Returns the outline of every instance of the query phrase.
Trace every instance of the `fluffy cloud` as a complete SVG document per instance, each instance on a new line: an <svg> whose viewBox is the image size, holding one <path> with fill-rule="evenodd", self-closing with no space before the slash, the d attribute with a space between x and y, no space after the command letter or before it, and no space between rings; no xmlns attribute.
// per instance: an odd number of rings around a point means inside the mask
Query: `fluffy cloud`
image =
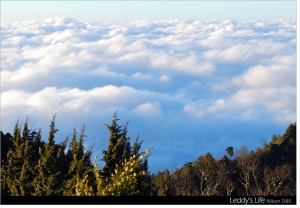
<svg viewBox="0 0 300 208"><path fill-rule="evenodd" d="M121 23L82 22L73 18L59 17L38 21L30 21L7 23L1 21L1 108L2 130L11 131L17 119L27 114L34 127L46 126L54 113L58 112L58 123L69 129L60 133L62 137L68 135L74 125L86 123L87 134L92 137L86 142L101 140L96 148L106 148L107 140L107 132L95 124L99 122L108 123L114 111L118 110L120 118L131 120L130 132L134 135L141 133L147 147L154 144L153 157L157 161L149 162L154 171L167 166L171 168L174 161L186 162L195 159L200 155L210 151L218 156L223 156L225 152L218 152L208 143L213 142L217 147L225 149L224 145L234 142L237 147L244 144L254 148L258 139L281 133L288 124L296 121L296 21L291 19L283 19L276 21L259 21L241 22L230 20L225 21L171 20L136 21ZM231 131L233 125L243 130L239 133ZM218 125L218 131L211 128ZM164 163L155 166L160 160ZM252 131L254 127L261 130ZM246 139L244 131L249 135Z"/></svg>
<svg viewBox="0 0 300 208"><path fill-rule="evenodd" d="M63 113L66 112L86 112L88 113L97 111L98 108L102 109L121 106L125 106L129 109L141 114L160 114L160 104L156 101L152 101L158 99L167 102L171 101L175 103L176 99L163 94L144 90L137 90L133 88L125 86L121 87L118 87L111 85L95 88L88 90L83 90L76 88L64 88L48 87L36 92L28 92L21 90L11 90L3 92L1 96L2 98L2 112L5 116L12 108L17 109L19 105L21 108L25 106L31 111L26 113L37 111L41 114L49 116L55 112ZM16 102L19 97L20 101Z"/></svg>
<svg viewBox="0 0 300 208"><path fill-rule="evenodd" d="M290 86L295 87L296 85L296 70L295 66L285 65L281 65L277 64L275 65L265 66L261 65L255 66L250 68L238 77L232 79L233 84L249 88L263 88L272 87L279 88L287 86Z"/></svg>
<svg viewBox="0 0 300 208"><path fill-rule="evenodd" d="M185 105L184 111L192 115L200 118L221 117L227 116L234 117L240 119L266 119L266 117L271 120L277 117L277 113L283 114L290 108L289 116L295 120L296 120L296 116L295 111L290 109L295 109L296 105L296 89L292 87L285 87L281 89L271 88L257 89L240 89L234 94L227 98L220 98L214 101L208 102L205 100L201 100ZM269 113L275 114L271 118L268 114Z"/></svg>

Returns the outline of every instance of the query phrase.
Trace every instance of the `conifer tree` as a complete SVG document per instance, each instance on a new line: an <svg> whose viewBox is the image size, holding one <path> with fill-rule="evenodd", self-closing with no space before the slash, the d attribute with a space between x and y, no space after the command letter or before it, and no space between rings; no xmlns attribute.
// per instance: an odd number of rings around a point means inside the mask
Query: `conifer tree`
<svg viewBox="0 0 300 208"><path fill-rule="evenodd" d="M95 184L95 178L93 175L93 167L91 163L90 156L91 158L92 150L91 152L92 147L91 147L85 152L84 153L83 138L85 137L84 133L85 129L84 125L81 130L81 132L78 138L77 139L77 135L76 128L74 128L70 145L70 147L67 153L68 158L69 166L68 172L66 177L64 195L77 195L78 193L76 184L78 184L80 180L81 181L85 181L84 186L88 181L87 185L92 186L93 181ZM86 180L87 176L90 179Z"/></svg>
<svg viewBox="0 0 300 208"><path fill-rule="evenodd" d="M23 165L22 161L21 142L20 136L21 137L19 125L19 119L16 124L15 124L13 136L11 139L15 148L15 150L9 149L8 153L7 154L7 162L8 162L7 166L3 166L1 170L1 187L2 187L12 196L17 196L21 195L19 187L19 177L18 177L21 171Z"/></svg>
<svg viewBox="0 0 300 208"><path fill-rule="evenodd" d="M27 118L22 132L21 143L21 148L24 161L23 160L23 165L21 171L19 180L20 184L20 189L22 197L23 196L29 195L32 190L32 182L33 178L34 170L32 167L32 163L33 161L31 159L33 156L31 152L32 150L32 142L30 139L29 134L30 132L28 128L28 120Z"/></svg>
<svg viewBox="0 0 300 208"><path fill-rule="evenodd" d="M124 157L127 157L128 155L125 151L125 146L128 151L129 147L128 141L126 137L127 131L127 123L122 130L123 126L119 126L116 122L121 119L118 119L117 117L117 111L116 113L115 111L113 120L111 125L105 124L105 125L110 132L109 143L107 152L106 150L102 150L103 158L102 160L106 163L102 170L102 175L105 177L109 178L110 176L113 172L116 167L116 165L120 165Z"/></svg>
<svg viewBox="0 0 300 208"><path fill-rule="evenodd" d="M36 164L36 160L37 156L33 150L33 140L35 141L37 137L40 137L40 132L33 134L28 128L28 117L24 124L23 131L21 125L20 128L17 120L14 130L14 134L11 139L13 143L14 148L8 150L7 157L7 165L2 167L1 174L1 183L5 190L5 187L8 195L8 191L12 196L27 196L32 194L33 188L32 183L34 176L35 172L34 165Z"/></svg>
<svg viewBox="0 0 300 208"><path fill-rule="evenodd" d="M127 129L128 121L123 127L117 124L118 119L115 112L111 127L106 125L111 133L109 146L107 151L103 151L103 159L106 163L106 167L102 170L98 168L96 160L92 166L90 159L92 152L92 146L86 152L83 144L85 127L83 126L78 137L77 136L76 128L74 128L69 149L65 152L69 136L60 144L55 144L54 138L58 131L55 127L55 119L56 115L54 115L49 127L48 139L46 143L41 140L41 128L36 132L28 129L28 118L22 127L17 120L11 140L13 146L8 150L7 157L7 163L1 167L1 195L24 196L45 196L82 195L149 195L150 191L150 178L148 168L148 162L149 150L140 153L141 143L138 136L131 147L130 138L127 134ZM104 174L107 170L107 175Z"/></svg>
<svg viewBox="0 0 300 208"><path fill-rule="evenodd" d="M111 125L104 124L110 132L108 150L103 150L102 152L103 156L102 160L106 163L101 172L103 177L105 178L104 182L107 186L111 181L111 176L114 172L117 167L121 167L123 162L135 157L138 158L143 155L143 157L139 164L137 172L144 171L146 174L137 175L137 185L139 192L139 194L144 195L149 195L151 190L150 191L151 178L149 174L148 167L148 154L144 155L145 152L139 152L143 141L139 142L139 137L137 137L132 147L130 141L130 137L127 136L127 128L128 122L123 126L119 126L116 122L120 120L117 117L117 112L115 112L113 118Z"/></svg>
<svg viewBox="0 0 300 208"><path fill-rule="evenodd" d="M37 165L37 174L34 180L34 186L35 194L39 196L49 196L51 195L58 196L62 195L63 189L62 190L63 176L61 167L64 156L64 151L67 141L68 137L60 145L56 145L54 140L56 132L59 130L55 128L55 118L56 114L55 114L50 124L50 129L48 137L48 141L45 143L44 148L39 149L40 158Z"/></svg>
<svg viewBox="0 0 300 208"><path fill-rule="evenodd" d="M7 154L9 150L10 149L14 150L14 146L12 141L11 139L12 135L9 133L4 134L1 130L1 167L5 164L7 164Z"/></svg>

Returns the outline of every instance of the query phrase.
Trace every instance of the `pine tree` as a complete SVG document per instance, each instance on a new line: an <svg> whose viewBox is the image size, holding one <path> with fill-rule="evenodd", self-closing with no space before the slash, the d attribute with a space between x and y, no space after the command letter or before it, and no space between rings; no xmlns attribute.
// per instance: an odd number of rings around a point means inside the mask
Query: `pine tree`
<svg viewBox="0 0 300 208"><path fill-rule="evenodd" d="M141 169L141 164L144 157L146 157L149 153L147 150L144 154L140 155L139 159L134 155L129 158L129 160L124 159L124 163L123 161L120 166L116 164L116 167L110 178L110 182L104 186L103 185L100 190L100 193L98 189L98 193L99 195L110 196L123 196L142 195L140 186L139 185L139 178L144 176L148 174L145 171Z"/></svg>
<svg viewBox="0 0 300 208"><path fill-rule="evenodd" d="M21 125L19 128L19 122L16 123L14 130L14 134L11 140L13 143L14 148L10 149L7 154L7 165L3 166L1 172L1 185L4 189L4 193L14 196L28 196L32 194L33 189L32 182L34 177L35 171L34 166L36 163L37 156L33 150L33 142L36 138L40 137L40 133L34 133L28 129L28 117L24 124L23 131Z"/></svg>
<svg viewBox="0 0 300 208"><path fill-rule="evenodd" d="M111 127L106 125L111 133L109 146L107 151L103 151L103 159L107 165L100 171L95 160L92 166L90 159L92 152L92 146L86 152L83 144L85 127L83 126L78 137L77 136L76 128L74 128L69 149L65 152L69 136L60 144L55 144L54 138L58 131L55 127L55 119L56 115L54 115L49 127L48 139L46 143L41 140L41 128L36 132L28 129L28 118L22 127L17 120L11 140L13 146L8 150L6 163L1 169L1 195L24 196L53 196L74 195L78 196L85 195L149 195L150 191L150 178L148 168L148 162L149 150L140 153L141 145L143 141L140 141L138 136L131 147L130 138L127 134L127 129L128 121L123 127L117 124L118 119L115 112Z"/></svg>
<svg viewBox="0 0 300 208"><path fill-rule="evenodd" d="M105 124L105 125L110 132L109 143L107 152L106 150L102 150L103 158L102 160L106 163L102 170L102 175L105 177L109 178L110 176L113 172L116 167L116 165L120 165L123 159L124 159L129 156L128 151L127 154L125 150L129 151L130 146L126 137L127 131L127 123L122 130L123 126L119 126L116 122L121 119L118 119L117 117L117 111L116 113L115 111L113 120L111 125Z"/></svg>
<svg viewBox="0 0 300 208"><path fill-rule="evenodd" d="M9 193L9 195L13 196L17 196L21 195L18 182L19 180L19 175L21 171L23 165L22 161L21 142L21 137L19 125L19 120L15 125L13 136L11 139L13 143L14 147L15 150L9 149L8 153L7 154L7 162L8 162L7 166L3 166L1 170L1 187Z"/></svg>
<svg viewBox="0 0 300 208"><path fill-rule="evenodd" d="M49 127L50 129L48 137L48 141L45 143L44 148L39 148L39 152L40 158L37 165L37 174L34 180L34 189L35 195L42 196L48 196L52 195L54 196L58 196L62 195L63 190L62 186L63 182L63 173L62 175L63 170L61 169L62 165L62 160L64 160L64 151L67 141L67 137L60 145L56 145L54 140L55 134L59 131L55 127L55 119L56 115L54 115Z"/></svg>
<svg viewBox="0 0 300 208"><path fill-rule="evenodd" d="M137 186L140 195L150 195L150 190L151 178L149 174L148 167L148 154L143 154L146 152L139 152L143 141L139 142L139 137L137 137L132 147L130 141L130 137L127 136L127 130L128 122L123 126L119 126L116 122L120 120L117 117L117 112L115 112L113 118L111 125L104 124L110 132L108 150L103 150L102 152L103 156L102 160L106 163L101 172L103 178L105 178L104 182L106 186L111 183L111 176L118 167L122 167L122 163L125 161L129 161L130 158L137 158L142 157L141 161L138 164L137 172L143 171L147 174L137 174Z"/></svg>
<svg viewBox="0 0 300 208"><path fill-rule="evenodd" d="M23 196L30 195L30 193L32 190L33 171L34 171L31 167L31 161L32 163L31 157L33 156L31 153L32 146L32 142L30 139L29 134L30 132L28 128L28 120L27 118L22 132L21 143L21 148L24 161L23 164L21 171L19 180L20 184L20 189L22 197Z"/></svg>
<svg viewBox="0 0 300 208"><path fill-rule="evenodd" d="M86 182L81 185L86 185L92 187L94 182L95 185L95 176L93 176L93 166L92 166L90 158L92 153L92 147L91 147L85 152L84 153L83 138L85 137L84 133L85 129L84 125L81 130L81 132L78 138L77 139L77 135L76 128L74 128L70 145L70 147L67 153L69 165L69 169L66 177L64 195L78 195L77 184L82 181ZM93 194L95 193L91 193L89 194ZM96 188L95 186L94 189Z"/></svg>
<svg viewBox="0 0 300 208"><path fill-rule="evenodd" d="M12 140L11 141L12 135L9 133L4 134L1 130L1 167L5 164L6 166L7 162L7 154L10 148L11 149L14 151L14 146Z"/></svg>

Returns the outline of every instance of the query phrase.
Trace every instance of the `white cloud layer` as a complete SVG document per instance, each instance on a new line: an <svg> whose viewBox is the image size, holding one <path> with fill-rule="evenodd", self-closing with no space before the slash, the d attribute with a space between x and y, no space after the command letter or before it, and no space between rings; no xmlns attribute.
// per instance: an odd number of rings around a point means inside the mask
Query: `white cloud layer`
<svg viewBox="0 0 300 208"><path fill-rule="evenodd" d="M296 119L295 111L291 110L296 107L296 89L292 87L285 87L281 89L272 88L256 89L240 89L234 94L227 98L220 98L207 105L207 101L201 100L185 105L184 111L192 115L200 118L217 117L222 116L222 117L226 116L234 117L242 119L258 119L256 120L264 119L273 120L275 115L277 118L277 113L281 112L285 112L290 108L289 116L294 119ZM272 116L267 116L266 113L270 113L275 114Z"/></svg>
<svg viewBox="0 0 300 208"><path fill-rule="evenodd" d="M249 133L253 140L261 139L261 135L281 134L288 124L296 121L296 19L281 19L277 21L262 21L240 22L232 20L225 21L175 20L146 21L142 20L124 23L82 22L69 17L49 18L44 21L30 21L7 23L1 21L1 128L5 131L11 131L17 119L26 115L33 118L34 128L47 123L54 113L58 112L59 122L69 127L76 124L90 123L91 127L87 135L95 136L98 128L94 127L95 123L102 122L108 123L114 111L119 109L119 113L135 125L132 129L133 133L142 134L146 144L161 146L173 142L168 152L160 157L157 151L153 157L165 163L154 167L154 171L171 165L173 158L180 163L196 158L201 154L216 149L202 146L212 139L216 145L227 144L238 140L231 130L211 136L207 126L202 129L203 121L223 126L245 122L240 128L245 130L256 122L267 128L270 132L257 131L256 135ZM188 142L185 146L186 150L181 150L182 158L178 158L176 150L182 147L181 140L184 136ZM200 147L195 156L187 149ZM101 148L105 148L107 138L101 138ZM235 145L246 144L248 140L242 140ZM225 153L214 152L219 156ZM199 127L203 133L199 136Z"/></svg>

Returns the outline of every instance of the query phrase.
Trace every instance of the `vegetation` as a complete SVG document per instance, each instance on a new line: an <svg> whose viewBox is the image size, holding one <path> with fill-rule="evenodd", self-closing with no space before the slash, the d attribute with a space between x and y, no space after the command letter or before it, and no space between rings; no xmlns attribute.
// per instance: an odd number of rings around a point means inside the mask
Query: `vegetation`
<svg viewBox="0 0 300 208"><path fill-rule="evenodd" d="M296 123L290 124L283 135L273 135L271 142L262 141L263 147L250 152L245 145L235 151L229 146L225 150L228 155L220 159L215 158L209 153L200 156L196 161L188 162L182 167L170 172L167 168L162 172L150 175L148 168L148 158L150 149L140 153L142 142L137 137L132 145L127 132L128 121L125 125L119 126L116 112L113 117L111 125L105 124L110 133L108 149L102 151L104 166L99 169L96 156L91 162L92 146L86 150L83 144L85 127L83 126L78 134L75 126L72 134L68 136L59 144L55 144L55 136L58 130L55 126L55 114L51 122L47 142L41 140L41 130L29 130L28 125L28 120L21 126L17 120L12 136L9 132L5 134L1 133L1 195L20 196L124 196L130 195L163 196L246 196L254 195L265 196L296 196Z"/></svg>
<svg viewBox="0 0 300 208"><path fill-rule="evenodd" d="M6 153L6 157L1 154L2 161L1 168L1 195L20 196L86 196L127 195L149 195L151 180L148 169L148 162L149 150L142 152L139 151L142 143L137 137L135 141L131 146L130 139L127 135L127 124L121 127L117 123L118 119L115 112L111 125L105 124L110 133L108 150L102 151L103 155L103 159L106 163L102 169L99 168L95 159L94 163L91 162L92 146L86 152L83 144L85 127L82 127L78 137L76 128L74 128L71 140L68 149L66 150L70 135L60 144L55 144L55 135L58 131L55 126L55 114L50 124L50 128L47 142L41 142L41 129L37 132L28 129L28 120L26 120L23 127L17 122L15 126L13 137L8 133L1 138L2 146L1 153Z"/></svg>
<svg viewBox="0 0 300 208"><path fill-rule="evenodd" d="M193 163L187 163L181 168L175 170L172 174L167 169L161 172L156 175L152 174L152 190L151 195L156 196L173 196L177 195L186 196L296 196L296 123L289 125L285 133L281 136L273 136L272 141L268 144L263 140L263 148L258 148L254 151L249 152L246 146L242 146L240 149L233 152L233 148L229 147L225 149L230 158L235 154L235 159L229 159L226 155L220 160L216 159L209 153L201 156Z"/></svg>

